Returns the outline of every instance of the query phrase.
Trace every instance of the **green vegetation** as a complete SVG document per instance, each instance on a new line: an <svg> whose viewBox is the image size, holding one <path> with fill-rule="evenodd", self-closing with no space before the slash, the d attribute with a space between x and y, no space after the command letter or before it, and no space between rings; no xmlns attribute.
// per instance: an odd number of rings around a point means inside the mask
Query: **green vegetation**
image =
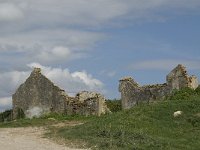
<svg viewBox="0 0 200 150"><path fill-rule="evenodd" d="M70 142L80 143L80 147L90 147L91 149L114 150L180 150L199 150L200 144L200 87L195 90L186 88L179 91L174 91L166 100L147 104L140 104L129 110L125 110L121 111L119 101L106 101L110 109L116 111L116 112L98 117L68 116L64 115L52 114L41 118L27 119L21 119L16 121L0 124L0 127L11 126L40 126L42 125L49 126L50 131L47 136L58 139L60 138L65 139L67 143ZM51 125L62 122L66 122L69 121L77 121L82 122L85 124L74 126L51 126ZM183 111L182 115L178 117L173 117L174 111Z"/></svg>
<svg viewBox="0 0 200 150"><path fill-rule="evenodd" d="M115 99L113 100L106 100L107 107L108 107L111 112L117 112L122 110L121 100L117 100Z"/></svg>
<svg viewBox="0 0 200 150"><path fill-rule="evenodd" d="M82 125L73 127L65 127L54 130L54 136L60 137L69 140L73 141L79 139L83 143L87 143L87 147L91 147L92 149L127 150L144 150L148 149L153 150L159 149L168 150L170 149L175 150L198 150L200 146L200 94L196 91L189 89L184 89L180 91L174 91L172 95L167 100L150 104L141 104L129 110L117 112L110 115L101 116L100 118L94 118L90 120L86 123ZM183 115L176 118L173 117L173 113L178 110L183 111Z"/></svg>
<svg viewBox="0 0 200 150"><path fill-rule="evenodd" d="M12 119L12 110L7 110L1 113L0 114L0 122L5 122L13 120Z"/></svg>
<svg viewBox="0 0 200 150"><path fill-rule="evenodd" d="M78 116L80 115L74 116L67 116L63 114L51 113L52 114L45 115L39 118L31 118L33 119L23 118L11 121L7 121L2 123L0 121L0 128L18 127L26 127L33 126L31 127L45 126L49 126L60 123L65 122L75 121L80 122L85 122L95 117L95 116L86 117L84 116Z"/></svg>

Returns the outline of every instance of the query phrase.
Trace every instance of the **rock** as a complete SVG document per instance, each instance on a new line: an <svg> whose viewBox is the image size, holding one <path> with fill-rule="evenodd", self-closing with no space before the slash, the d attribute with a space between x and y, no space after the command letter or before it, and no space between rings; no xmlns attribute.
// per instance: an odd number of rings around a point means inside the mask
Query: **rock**
<svg viewBox="0 0 200 150"><path fill-rule="evenodd" d="M178 117L182 115L184 113L181 111L177 111L173 113L174 118L175 117Z"/></svg>

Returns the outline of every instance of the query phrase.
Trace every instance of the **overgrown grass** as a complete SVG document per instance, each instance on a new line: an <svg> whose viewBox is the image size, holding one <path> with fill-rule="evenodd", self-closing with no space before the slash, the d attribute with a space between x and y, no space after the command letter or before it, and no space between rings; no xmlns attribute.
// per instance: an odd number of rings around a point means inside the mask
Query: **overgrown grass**
<svg viewBox="0 0 200 150"><path fill-rule="evenodd" d="M51 114L45 115L39 118L35 118L29 119L28 118L24 119L20 119L11 121L7 121L2 123L0 123L0 128L18 127L26 127L33 126L31 127L46 126L51 126L51 125L63 122L70 121L77 121L86 122L96 116L89 116L89 117L77 115L73 116L68 116L63 114L59 114L53 113Z"/></svg>
<svg viewBox="0 0 200 150"><path fill-rule="evenodd" d="M106 100L106 104L110 111L113 112L117 112L122 110L122 107L121 100L113 99L115 100Z"/></svg>
<svg viewBox="0 0 200 150"><path fill-rule="evenodd" d="M83 142L87 143L87 146L93 149L126 150L140 150L144 149L153 150L157 149L170 150L168 149L177 150L198 150L200 146L200 95L193 90L184 89L180 91L175 91L171 97L164 101L150 104L141 104L129 110L119 112L108 115L103 116L99 118L93 118L88 122L80 126L70 127L65 127L60 129L56 132L56 136L73 141L78 139ZM183 115L174 119L173 113L179 110L183 111Z"/></svg>
<svg viewBox="0 0 200 150"><path fill-rule="evenodd" d="M84 143L84 147L90 147L91 149L114 150L199 150L200 144L200 87L197 90L185 89L178 91L174 91L172 95L165 100L148 104L140 104L129 110L120 111L99 117L67 116L66 115L52 114L38 118L17 120L17 121L0 124L0 127L39 126L49 126L49 125L65 121L71 121L75 120L84 122L84 125L59 127L49 127L50 131L49 136L55 138L61 138L71 142L75 141L75 143ZM173 117L173 113L178 110L183 111L183 115L175 118Z"/></svg>

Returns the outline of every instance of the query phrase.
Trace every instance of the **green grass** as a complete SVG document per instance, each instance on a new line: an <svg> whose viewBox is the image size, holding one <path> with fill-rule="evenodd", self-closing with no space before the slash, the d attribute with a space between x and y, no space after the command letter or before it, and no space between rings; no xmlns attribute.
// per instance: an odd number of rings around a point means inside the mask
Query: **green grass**
<svg viewBox="0 0 200 150"><path fill-rule="evenodd" d="M57 130L56 135L58 137L73 141L78 139L84 143L87 143L87 147L91 147L93 149L125 150L154 150L158 149L167 150L199 150L200 144L200 119L199 115L200 111L200 95L196 94L195 91L189 91L184 89L183 91L177 92L167 100L161 102L157 102L150 104L141 104L129 110L119 112L108 115L103 116L99 118L94 118L89 121L81 126L69 127L62 128ZM183 111L183 115L174 119L173 113L179 110ZM185 94L187 92L190 94Z"/></svg>
<svg viewBox="0 0 200 150"><path fill-rule="evenodd" d="M20 119L12 121L0 122L0 128L4 128L21 127L30 127L30 126L34 127L45 126L50 126L59 123L64 122L77 121L81 122L85 122L93 118L95 116L91 116L87 117L78 115L74 116L68 116L61 114L51 113L53 114L46 115L39 118L27 119Z"/></svg>
<svg viewBox="0 0 200 150"><path fill-rule="evenodd" d="M33 126L49 126L50 132L46 135L53 138L64 139L68 142L74 142L75 144L79 143L81 147L88 147L92 149L113 150L199 150L200 146L200 91L198 88L196 91L188 89L184 89L180 91L174 91L174 93L164 101L160 101L148 104L140 104L129 110L119 111L111 114L107 114L100 117L66 116L64 115L53 114L36 119L29 120L27 119L17 120L17 121L0 124L0 127ZM53 127L49 125L65 121L72 121L74 120L81 121L85 124L71 127L69 126L61 127ZM183 111L183 115L176 118L173 117L173 113L178 110ZM54 118L55 120L47 119L49 118Z"/></svg>

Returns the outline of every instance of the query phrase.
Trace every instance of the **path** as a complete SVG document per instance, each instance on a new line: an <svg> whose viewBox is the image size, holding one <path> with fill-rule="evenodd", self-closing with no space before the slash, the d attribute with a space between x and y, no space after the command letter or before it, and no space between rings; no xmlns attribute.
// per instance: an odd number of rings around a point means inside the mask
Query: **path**
<svg viewBox="0 0 200 150"><path fill-rule="evenodd" d="M63 145L60 145L47 138L43 138L43 134L45 130L41 128L35 128L37 127L31 128L33 127L30 127L26 128L0 128L0 150L79 150L67 147Z"/></svg>

